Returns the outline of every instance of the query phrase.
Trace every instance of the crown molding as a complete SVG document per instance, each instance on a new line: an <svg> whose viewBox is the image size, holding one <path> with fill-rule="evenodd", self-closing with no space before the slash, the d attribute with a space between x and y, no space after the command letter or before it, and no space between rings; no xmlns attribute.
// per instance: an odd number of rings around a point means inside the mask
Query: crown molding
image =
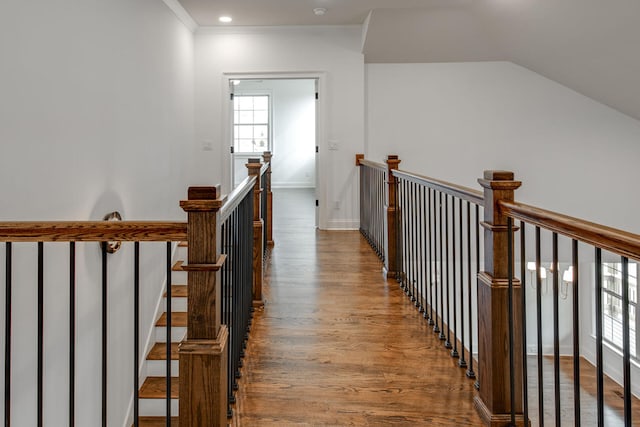
<svg viewBox="0 0 640 427"><path fill-rule="evenodd" d="M298 32L302 31L323 33L341 31L362 31L362 25L359 24L355 25L318 25L264 26L198 26L196 32L206 34L249 34L278 33Z"/></svg>
<svg viewBox="0 0 640 427"><path fill-rule="evenodd" d="M191 16L177 0L163 0L163 1L182 23L193 33L197 30L199 26Z"/></svg>

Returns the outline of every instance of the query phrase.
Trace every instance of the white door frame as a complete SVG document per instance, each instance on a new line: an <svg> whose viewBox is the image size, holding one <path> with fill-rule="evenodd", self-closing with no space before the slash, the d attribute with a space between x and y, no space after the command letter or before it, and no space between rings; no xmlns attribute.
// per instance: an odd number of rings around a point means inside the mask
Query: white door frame
<svg viewBox="0 0 640 427"><path fill-rule="evenodd" d="M326 181L324 177L324 154L326 150L326 73L322 72L223 72L222 79L222 121L223 126L222 133L222 143L223 188L226 192L230 192L233 181L231 161L230 144L232 144L232 122L231 109L229 105L231 96L230 81L238 79L313 79L317 80L318 100L316 106L316 145L318 149L316 156L316 198L319 202L317 225L320 229L327 229L327 213Z"/></svg>

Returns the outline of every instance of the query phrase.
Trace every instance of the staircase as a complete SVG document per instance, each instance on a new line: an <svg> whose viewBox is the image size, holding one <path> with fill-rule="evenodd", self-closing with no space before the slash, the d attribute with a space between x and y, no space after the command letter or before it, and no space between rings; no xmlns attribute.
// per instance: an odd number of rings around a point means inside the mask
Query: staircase
<svg viewBox="0 0 640 427"><path fill-rule="evenodd" d="M146 357L146 378L139 390L139 408L140 414L139 425L147 427L166 426L166 360L167 326L167 292L164 296L164 312L156 322L155 327L155 343ZM177 260L172 268L171 303L172 314L171 319L171 372L172 376L171 387L171 403L172 425L178 425L178 379L179 371L178 344L186 336L187 318L187 302L188 292L186 272L182 269L183 260ZM177 258L186 260L186 242L178 244Z"/></svg>

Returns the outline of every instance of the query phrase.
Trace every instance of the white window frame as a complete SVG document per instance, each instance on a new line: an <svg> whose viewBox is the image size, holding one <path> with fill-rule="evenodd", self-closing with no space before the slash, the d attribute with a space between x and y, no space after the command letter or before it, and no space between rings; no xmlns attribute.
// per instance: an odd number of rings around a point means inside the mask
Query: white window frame
<svg viewBox="0 0 640 427"><path fill-rule="evenodd" d="M240 92L234 93L234 106L232 114L232 119L231 128L234 151L235 154L244 155L250 155L261 154L265 151L269 151L273 152L273 141L272 134L273 136L272 101L271 93L267 93L262 91L248 91L246 92ZM245 151L241 150L237 141L240 138L236 138L236 126L249 125L247 124L240 124L235 122L236 103L237 99L242 97L266 97L268 106L267 123L252 123L251 126L262 125L266 125L267 129L267 143L265 147L259 147L259 150L255 151Z"/></svg>
<svg viewBox="0 0 640 427"><path fill-rule="evenodd" d="M622 309L622 263L618 262L602 262L603 279L602 294L602 319L603 343L620 352L623 352L622 318L617 318ZM640 321L638 317L638 303L637 264L629 262L629 280L628 284L629 288L630 334L630 348L631 358L636 362L640 362L640 329L638 325Z"/></svg>

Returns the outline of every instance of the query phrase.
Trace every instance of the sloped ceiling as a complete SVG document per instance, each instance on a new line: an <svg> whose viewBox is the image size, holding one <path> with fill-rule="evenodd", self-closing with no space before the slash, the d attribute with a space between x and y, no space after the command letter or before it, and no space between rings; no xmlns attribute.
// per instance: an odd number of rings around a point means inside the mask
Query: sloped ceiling
<svg viewBox="0 0 640 427"><path fill-rule="evenodd" d="M640 120L640 0L262 0L178 0L200 26L218 26L217 17L222 14L234 15L234 25L258 26L279 25L343 25L364 24L363 53L367 63L414 63L506 60L521 65L633 117ZM312 11L314 7L327 8L325 16L315 16Z"/></svg>

